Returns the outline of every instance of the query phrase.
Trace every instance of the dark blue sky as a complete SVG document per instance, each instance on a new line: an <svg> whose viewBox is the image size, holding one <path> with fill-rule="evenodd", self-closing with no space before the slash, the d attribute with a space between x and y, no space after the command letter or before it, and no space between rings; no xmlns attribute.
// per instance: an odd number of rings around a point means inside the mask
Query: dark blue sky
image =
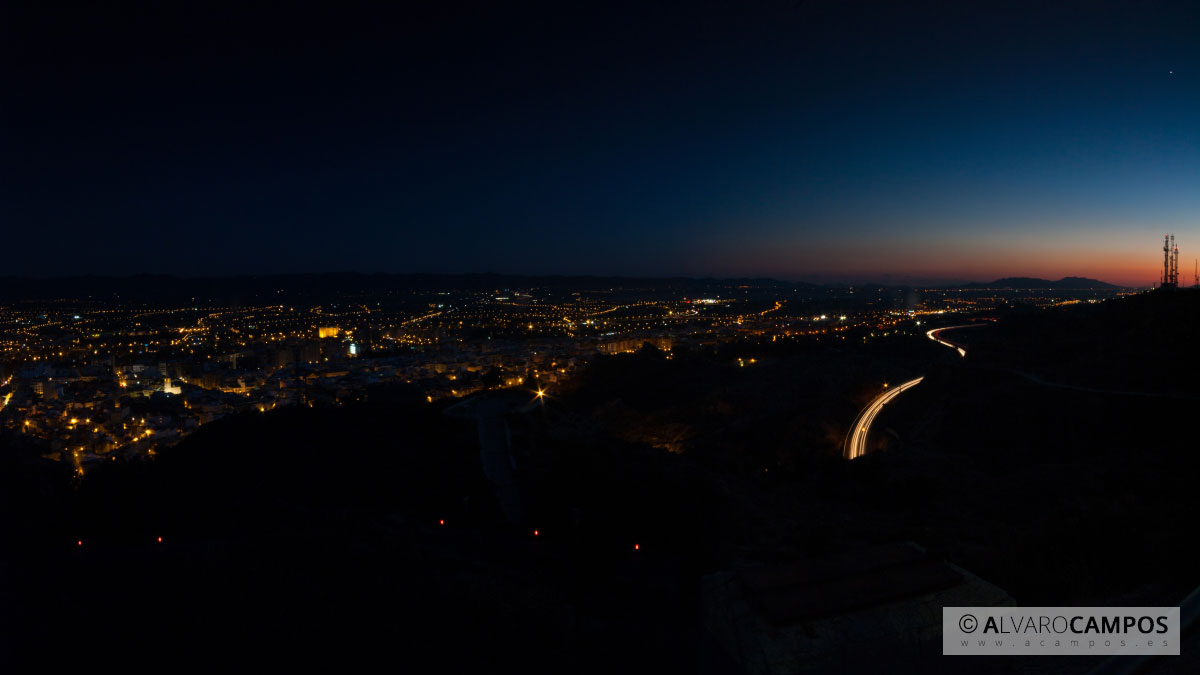
<svg viewBox="0 0 1200 675"><path fill-rule="evenodd" d="M1200 14L1197 4L933 3L907 7L839 2L798 2L744 8L724 3L601 5L407 11L341 4L316 12L283 3L225 8L169 3L64 9L10 7L2 18L6 88L3 108L5 273L38 275L155 272L202 274L331 271L749 275L811 280L1084 275L1143 285L1156 279L1161 234L1177 232L1184 260L1200 252Z"/></svg>

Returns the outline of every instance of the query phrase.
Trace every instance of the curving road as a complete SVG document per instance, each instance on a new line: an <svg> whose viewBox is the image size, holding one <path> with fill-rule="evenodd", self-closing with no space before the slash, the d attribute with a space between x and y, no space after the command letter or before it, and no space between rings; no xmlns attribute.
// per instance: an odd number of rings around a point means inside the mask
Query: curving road
<svg viewBox="0 0 1200 675"><path fill-rule="evenodd" d="M940 338L938 334L943 331L955 329L975 327L986 324L968 324L938 328L927 331L926 336L930 339L949 348L956 349L961 356L965 357L967 351L963 347Z"/></svg>
<svg viewBox="0 0 1200 675"><path fill-rule="evenodd" d="M859 414L854 421L851 431L846 438L844 446L844 455L846 459L854 459L865 454L870 425L884 406L904 391L918 384L923 380L923 376L906 382L896 387L885 391L870 402ZM978 326L984 324L968 324L927 330L926 336L931 340L950 348L957 350L961 357L965 357L967 351L961 346L942 339L938 336L941 331Z"/></svg>
<svg viewBox="0 0 1200 675"><path fill-rule="evenodd" d="M844 453L847 459L854 459L866 453L866 443L870 426L877 414L882 410L883 406L904 391L918 384L923 380L923 376L906 382L894 388L888 390L871 401L859 414L855 420L851 433L847 437Z"/></svg>

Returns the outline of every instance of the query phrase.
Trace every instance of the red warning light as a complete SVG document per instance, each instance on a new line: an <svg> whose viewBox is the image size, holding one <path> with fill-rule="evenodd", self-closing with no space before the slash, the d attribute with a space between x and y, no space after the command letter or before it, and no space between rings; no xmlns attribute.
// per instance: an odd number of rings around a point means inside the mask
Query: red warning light
<svg viewBox="0 0 1200 675"><path fill-rule="evenodd" d="M534 531L533 529L533 535L536 536L534 537L539 536L539 530L535 529Z"/></svg>
<svg viewBox="0 0 1200 675"><path fill-rule="evenodd" d="M640 545L638 544L634 544L634 550L640 550Z"/></svg>
<svg viewBox="0 0 1200 675"><path fill-rule="evenodd" d="M440 519L439 521L439 525L443 525L445 524L445 520L444 519Z"/></svg>
<svg viewBox="0 0 1200 675"><path fill-rule="evenodd" d="M157 541L158 543L162 543L163 539L160 535L158 538L157 536Z"/></svg>
<svg viewBox="0 0 1200 675"><path fill-rule="evenodd" d="M77 546L80 547L82 546L82 542L81 540L77 540Z"/></svg>

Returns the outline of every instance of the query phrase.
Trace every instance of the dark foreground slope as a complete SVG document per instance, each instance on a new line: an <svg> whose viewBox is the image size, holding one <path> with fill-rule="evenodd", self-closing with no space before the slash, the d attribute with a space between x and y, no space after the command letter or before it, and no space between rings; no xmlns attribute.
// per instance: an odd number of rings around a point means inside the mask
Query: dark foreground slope
<svg viewBox="0 0 1200 675"><path fill-rule="evenodd" d="M3 448L6 480L21 488L6 494L0 592L4 598L2 646L5 663L221 664L238 658L278 667L325 662L384 662L409 671L697 672L727 670L719 654L704 655L697 615L700 576L729 566L745 550L791 550L808 536L801 513L789 507L795 479L837 459L841 419L854 413L868 380L908 373L940 348L916 336L911 341L853 351L840 346L731 348L667 359L657 352L601 360L579 379L577 389L552 396L544 408L510 416L525 520L508 524L482 471L476 427L403 390L370 392L365 403L244 415L213 423L151 461L96 467L81 481L8 438Z"/></svg>
<svg viewBox="0 0 1200 675"><path fill-rule="evenodd" d="M1094 306L1009 316L992 328L964 332L956 338L970 343L967 359L933 369L924 382L886 411L877 423L899 435L892 452L866 458L861 469L875 478L897 512L896 525L1008 590L1021 604L1175 604L1200 582L1193 555L1198 534L1191 516L1200 511L1200 458L1193 419L1200 409L1194 374L1200 371L1200 292L1142 294Z"/></svg>
<svg viewBox="0 0 1200 675"><path fill-rule="evenodd" d="M352 670L379 663L402 672L596 672L695 669L697 644L688 612L690 592L673 570L681 560L700 561L708 554L695 548L696 534L718 520L711 507L722 503L706 484L681 480L668 455L642 448L610 447L598 454L545 464L529 485L531 511L550 525L507 525L481 470L474 424L446 417L438 406L375 391L367 402L343 408L292 409L216 422L149 462L100 466L75 485L59 466L28 453L6 468L21 492L6 494L0 594L4 601L0 665L11 668L118 663L128 670L193 665L281 668L323 665Z"/></svg>

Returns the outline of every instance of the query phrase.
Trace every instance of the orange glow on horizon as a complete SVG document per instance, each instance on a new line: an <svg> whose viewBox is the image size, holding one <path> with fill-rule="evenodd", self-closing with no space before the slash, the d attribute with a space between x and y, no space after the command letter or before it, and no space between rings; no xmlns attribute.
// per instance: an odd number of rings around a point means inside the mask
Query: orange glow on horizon
<svg viewBox="0 0 1200 675"><path fill-rule="evenodd" d="M1121 228L1100 224L1094 234L1080 234L1078 226L1031 228L1006 232L961 232L860 235L852 243L783 238L751 243L739 242L737 249L722 248L720 267L681 271L699 276L709 275L734 277L749 275L825 283L879 283L940 285L954 281L985 282L1008 277L1029 277L1053 280L1069 277L1082 277L1131 288L1156 287L1162 271L1162 226ZM1200 234L1185 227L1165 226L1176 234L1180 249L1180 275L1191 285L1191 266L1183 264L1200 257ZM718 257L704 245L695 254L700 258ZM780 254L781 249L791 251L785 260Z"/></svg>

